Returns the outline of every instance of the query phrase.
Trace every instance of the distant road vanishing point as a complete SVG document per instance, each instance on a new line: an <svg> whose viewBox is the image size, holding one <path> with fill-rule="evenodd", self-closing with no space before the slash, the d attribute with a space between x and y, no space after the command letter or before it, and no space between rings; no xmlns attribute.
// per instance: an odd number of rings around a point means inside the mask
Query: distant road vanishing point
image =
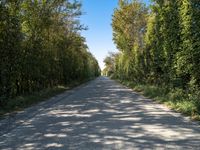
<svg viewBox="0 0 200 150"><path fill-rule="evenodd" d="M106 77L100 77L74 89L66 92L25 110L25 111L13 116L0 121L0 149L3 150L41 150L45 149L58 150L65 149L74 150L86 150L109 149L123 150L168 149L178 149L182 150L187 149L200 149L200 128L198 124L189 120L178 113L176 113L163 106L141 96L133 91Z"/></svg>

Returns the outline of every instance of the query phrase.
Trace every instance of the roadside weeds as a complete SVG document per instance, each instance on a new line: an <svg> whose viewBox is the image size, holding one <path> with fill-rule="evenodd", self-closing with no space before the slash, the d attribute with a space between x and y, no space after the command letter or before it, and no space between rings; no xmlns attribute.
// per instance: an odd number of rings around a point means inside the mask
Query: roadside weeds
<svg viewBox="0 0 200 150"><path fill-rule="evenodd" d="M18 96L14 98L10 99L8 99L6 106L0 106L0 119L2 119L7 116L14 114L15 114L18 112L22 111L26 108L30 107L39 103L47 100L52 97L62 93L68 90L70 90L80 85L88 82L92 80L93 80L93 78L91 79L85 80L73 82L71 84L67 85L59 85L52 88L43 89L43 90L29 94Z"/></svg>
<svg viewBox="0 0 200 150"><path fill-rule="evenodd" d="M170 91L160 87L149 85L135 84L129 81L125 81L117 80L119 82L123 85L124 85L143 95L148 98L152 99L157 102L165 105L171 109L183 114L183 115L188 116L193 120L198 121L200 121L200 112L198 104L196 104L196 102L192 100L180 89L175 89Z"/></svg>

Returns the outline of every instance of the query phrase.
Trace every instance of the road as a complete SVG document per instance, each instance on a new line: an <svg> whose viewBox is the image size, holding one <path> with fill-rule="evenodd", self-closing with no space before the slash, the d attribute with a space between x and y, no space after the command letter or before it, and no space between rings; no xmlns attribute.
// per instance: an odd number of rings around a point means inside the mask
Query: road
<svg viewBox="0 0 200 150"><path fill-rule="evenodd" d="M198 124L181 115L170 110L164 106L156 103L139 95L130 89L123 86L116 82L105 77L100 77L79 87L52 98L49 100L27 109L16 115L0 121L0 150L28 149L38 150L49 149L53 150L68 149L72 150L109 149L122 149L126 150L131 149L135 150L154 149L200 149L200 128Z"/></svg>

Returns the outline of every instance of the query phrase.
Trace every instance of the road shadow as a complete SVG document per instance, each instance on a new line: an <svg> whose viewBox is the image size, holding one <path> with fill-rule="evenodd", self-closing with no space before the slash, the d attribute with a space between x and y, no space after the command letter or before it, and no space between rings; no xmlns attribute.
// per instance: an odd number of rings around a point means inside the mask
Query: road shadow
<svg viewBox="0 0 200 150"><path fill-rule="evenodd" d="M200 145L200 130L198 126L178 115L174 115L170 110L166 109L159 104L156 104L119 84L107 78L101 77L82 88L77 90L76 93L71 95L49 108L44 110L39 114L25 121L19 126L8 133L3 135L0 139L0 149L59 149L124 149L174 149L199 149Z"/></svg>

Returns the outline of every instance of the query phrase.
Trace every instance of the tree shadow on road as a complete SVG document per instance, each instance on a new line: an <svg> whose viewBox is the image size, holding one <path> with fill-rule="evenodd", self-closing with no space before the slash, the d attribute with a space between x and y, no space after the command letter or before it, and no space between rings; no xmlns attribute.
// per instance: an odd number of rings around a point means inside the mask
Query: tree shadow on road
<svg viewBox="0 0 200 150"><path fill-rule="evenodd" d="M51 108L45 109L43 112L28 120L24 121L22 125L1 137L0 148L21 149L135 149L153 149L157 148L164 149L199 149L200 145L200 129L194 124L186 120L181 116L173 114L170 110L166 109L160 105L153 102L140 96L129 89L125 88L111 80L100 78L94 83L86 86L76 92L76 95L72 95L56 104Z"/></svg>

